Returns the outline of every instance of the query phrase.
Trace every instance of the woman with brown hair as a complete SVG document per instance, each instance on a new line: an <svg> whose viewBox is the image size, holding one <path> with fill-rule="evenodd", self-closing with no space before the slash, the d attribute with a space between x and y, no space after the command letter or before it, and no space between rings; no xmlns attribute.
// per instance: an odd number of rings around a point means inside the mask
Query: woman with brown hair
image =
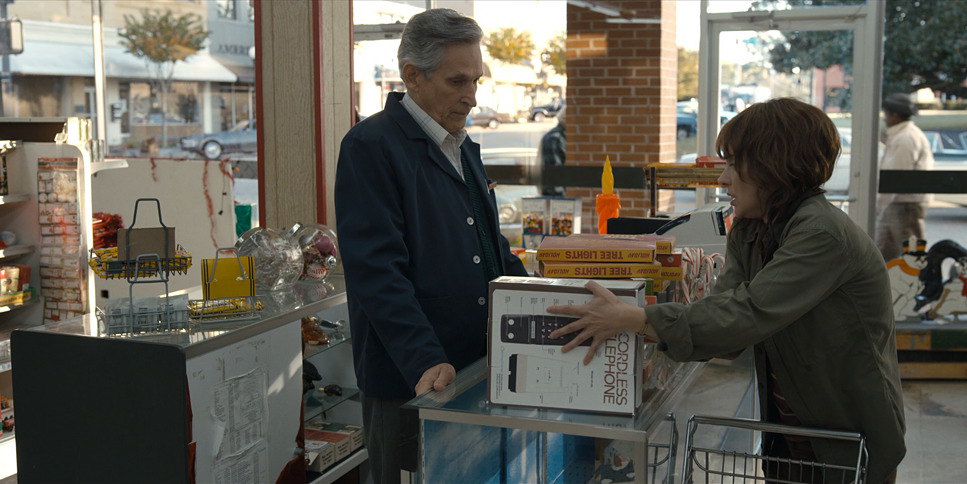
<svg viewBox="0 0 967 484"><path fill-rule="evenodd" d="M821 186L829 178L841 149L836 127L822 110L797 100L784 98L751 105L725 125L716 140L716 151L728 164L718 180L732 199L736 221L728 236L724 269L710 295L691 304L665 303L640 308L625 304L592 281L587 286L596 297L584 306L552 306L548 312L579 316L576 321L551 334L552 338L575 332L577 336L562 349L570 351L589 338L593 340L584 362L590 361L601 342L623 331L635 331L653 340L674 360L687 361L736 356L750 345L754 350L761 419L770 422L864 433L869 453L867 483L894 482L897 466L905 454L903 402L898 370L890 284L883 259L871 238L844 213L827 201ZM765 455L855 466L855 448L819 439L801 440L766 434L762 444Z"/></svg>

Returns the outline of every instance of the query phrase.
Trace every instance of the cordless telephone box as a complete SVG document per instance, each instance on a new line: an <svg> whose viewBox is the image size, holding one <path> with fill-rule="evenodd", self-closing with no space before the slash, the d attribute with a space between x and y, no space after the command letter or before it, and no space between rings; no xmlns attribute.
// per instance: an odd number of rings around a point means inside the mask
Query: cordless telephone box
<svg viewBox="0 0 967 484"><path fill-rule="evenodd" d="M648 363L644 360L643 341L636 333L621 333L599 345L590 364L584 366L583 362L590 345L590 339L566 353L561 352L561 347L573 338L573 334L551 339L550 332L573 321L577 317L549 314L545 308L555 305L582 305L592 300L592 295L584 286L589 279L561 279L503 276L490 282L490 296L488 348L488 399L493 404L551 408L621 414L634 414L642 400L644 371ZM645 305L647 283L640 280L595 280L625 302L640 307Z"/></svg>

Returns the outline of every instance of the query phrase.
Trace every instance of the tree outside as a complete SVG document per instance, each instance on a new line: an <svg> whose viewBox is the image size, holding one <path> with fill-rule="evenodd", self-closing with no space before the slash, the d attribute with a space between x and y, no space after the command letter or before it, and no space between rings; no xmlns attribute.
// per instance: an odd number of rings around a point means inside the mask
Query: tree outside
<svg viewBox="0 0 967 484"><path fill-rule="evenodd" d="M884 35L883 92L913 92L925 88L964 98L967 94L967 27L967 0L924 1L920 0L886 0ZM777 72L792 73L797 68L804 70L814 68L826 69L839 64L848 78L852 71L852 34L845 31L796 31L786 32L769 46L769 59ZM753 9L772 10L783 4L814 7L828 5L861 4L864 0L761 0L753 3Z"/></svg>
<svg viewBox="0 0 967 484"><path fill-rule="evenodd" d="M694 51L689 51L682 47L678 47L677 51L678 63L677 88L677 100L684 100L698 97L698 76L699 72L698 59L698 52Z"/></svg>
<svg viewBox="0 0 967 484"><path fill-rule="evenodd" d="M542 61L546 67L549 67L556 75L566 76L566 34L563 32L558 32L554 37L549 40L545 51L546 57L542 55Z"/></svg>
<svg viewBox="0 0 967 484"><path fill-rule="evenodd" d="M515 28L511 27L505 27L494 30L487 35L483 43L489 55L492 59L504 62L510 64L528 64L532 59L535 48L535 46L528 31L519 31Z"/></svg>
<svg viewBox="0 0 967 484"><path fill-rule="evenodd" d="M162 146L167 146L167 96L170 90L175 64L180 61L184 61L202 48L210 32L204 29L202 19L193 13L176 16L171 11L159 12L145 9L140 11L141 19L128 15L124 15L125 27L119 34L122 44L129 53L144 59L154 76L151 82L153 88L160 97L159 109L162 116Z"/></svg>

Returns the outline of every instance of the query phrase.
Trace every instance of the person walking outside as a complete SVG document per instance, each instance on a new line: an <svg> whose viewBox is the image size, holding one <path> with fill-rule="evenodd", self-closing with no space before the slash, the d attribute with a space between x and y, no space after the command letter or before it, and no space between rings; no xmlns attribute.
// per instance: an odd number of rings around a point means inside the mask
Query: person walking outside
<svg viewBox="0 0 967 484"><path fill-rule="evenodd" d="M566 123L566 107L562 107L558 112L556 116L558 123L556 126L543 135L539 145L539 151L542 167L553 166L562 166L565 164L566 152L566 131L565 127ZM561 186L543 186L541 195L565 197L565 187Z"/></svg>
<svg viewBox="0 0 967 484"><path fill-rule="evenodd" d="M882 103L882 111L887 129L885 147L879 166L879 170L932 170L935 163L927 138L911 119L917 112L915 105L909 95L901 93L894 93L887 96ZM876 244L886 263L899 257L903 254L903 243L914 236L918 239L925 239L925 213L932 198L931 194L915 193L880 193L877 199L877 217L875 233Z"/></svg>

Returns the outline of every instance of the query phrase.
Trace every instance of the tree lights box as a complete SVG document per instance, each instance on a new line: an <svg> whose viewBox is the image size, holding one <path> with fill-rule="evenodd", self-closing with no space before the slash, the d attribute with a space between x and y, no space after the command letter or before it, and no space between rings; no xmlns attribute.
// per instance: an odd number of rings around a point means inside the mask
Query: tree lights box
<svg viewBox="0 0 967 484"><path fill-rule="evenodd" d="M557 279L504 276L490 282L490 299L488 349L488 400L494 404L554 408L621 414L634 414L642 401L643 345L641 338L633 333L622 333L602 344L589 366L582 363L589 346L580 346L567 353L559 351L569 336L556 341L548 336L551 331L572 321L574 317L551 315L545 309L553 305L580 305L592 300L592 294L583 287L589 279ZM647 283L643 281L619 280L596 280L623 301L641 307L646 304Z"/></svg>
<svg viewBox="0 0 967 484"><path fill-rule="evenodd" d="M553 197L525 197L521 199L522 217L522 237L524 249L536 249L545 236L565 236L580 232L581 222L581 199L577 198Z"/></svg>

